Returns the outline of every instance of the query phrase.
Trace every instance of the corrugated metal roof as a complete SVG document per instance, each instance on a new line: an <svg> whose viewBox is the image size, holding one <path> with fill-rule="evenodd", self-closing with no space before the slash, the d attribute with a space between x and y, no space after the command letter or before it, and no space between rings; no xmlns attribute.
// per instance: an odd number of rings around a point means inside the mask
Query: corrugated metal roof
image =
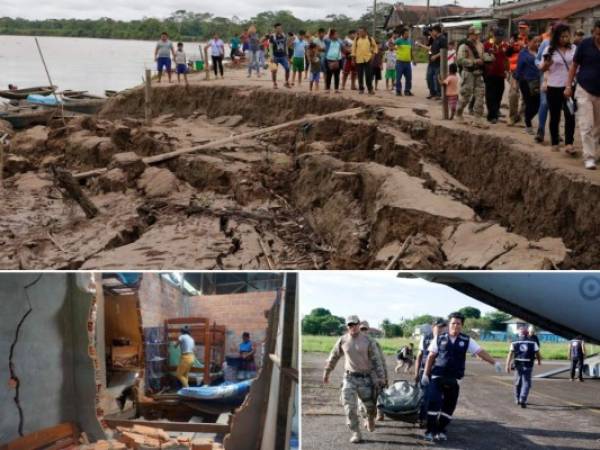
<svg viewBox="0 0 600 450"><path fill-rule="evenodd" d="M567 0L563 2L543 9L537 10L519 17L517 20L540 20L565 19L580 12L600 6L600 0Z"/></svg>
<svg viewBox="0 0 600 450"><path fill-rule="evenodd" d="M407 5L399 3L393 6L386 19L384 28L393 28L400 25L415 25L425 23L427 15L427 7L420 5ZM481 8L469 8L451 5L444 6L431 6L429 11L430 21L434 21L439 18L449 16L457 16L476 11Z"/></svg>

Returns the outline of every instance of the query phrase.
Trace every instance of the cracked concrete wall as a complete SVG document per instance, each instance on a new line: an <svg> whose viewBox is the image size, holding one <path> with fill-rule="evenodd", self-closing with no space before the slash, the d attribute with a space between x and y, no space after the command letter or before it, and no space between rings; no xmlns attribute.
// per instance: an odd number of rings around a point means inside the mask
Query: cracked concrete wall
<svg viewBox="0 0 600 450"><path fill-rule="evenodd" d="M93 425L95 403L94 396L95 391L93 365L87 354L87 317L92 295L77 289L73 274L45 273L37 284L28 289L32 312L23 323L14 352L13 361L16 376L20 379L20 403L24 416L23 431L26 434L67 421L73 422L93 436L97 436L96 429ZM14 400L15 390L9 387L9 351L14 338L18 322L28 309L28 303L23 286L35 280L38 274L31 273L23 274L5 273L0 275L0 403L2 410L0 417L0 445L18 437L19 415ZM96 420L97 430L101 430Z"/></svg>

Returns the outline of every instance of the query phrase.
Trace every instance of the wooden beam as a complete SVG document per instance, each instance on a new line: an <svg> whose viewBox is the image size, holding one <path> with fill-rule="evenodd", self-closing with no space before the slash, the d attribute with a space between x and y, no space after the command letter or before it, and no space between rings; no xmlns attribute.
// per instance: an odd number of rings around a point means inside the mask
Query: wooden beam
<svg viewBox="0 0 600 450"><path fill-rule="evenodd" d="M62 168L57 167L53 167L52 170L55 178L58 184L68 196L76 201L84 212L87 218L91 219L98 215L99 211L92 201L86 196L79 184L70 172Z"/></svg>
<svg viewBox="0 0 600 450"><path fill-rule="evenodd" d="M351 116L363 111L363 107L357 107L318 116L298 119L269 127L258 129L221 139L197 146L156 155L143 158L143 162L147 164L154 164L178 157L182 155L196 152L213 147L227 144L235 141L239 139L246 139L260 136L287 128L293 126L301 125L307 123L314 123L337 117ZM106 167L78 173L72 176L76 179L81 179L101 175L107 171Z"/></svg>
<svg viewBox="0 0 600 450"><path fill-rule="evenodd" d="M62 423L53 427L42 429L19 438L3 446L0 446L0 449L5 450L35 450L47 447L62 439L70 437L76 442L78 441L79 432L76 426L72 423L68 422L69 423Z"/></svg>
<svg viewBox="0 0 600 450"><path fill-rule="evenodd" d="M283 374L297 383L298 383L299 379L299 373L297 369L293 368L291 368L281 367L281 363L280 359L277 355L273 354L270 354L269 356L271 360L274 364L276 366L281 370Z"/></svg>
<svg viewBox="0 0 600 450"><path fill-rule="evenodd" d="M294 335L296 320L295 308L296 310L297 273L286 273L286 279L284 299L283 304L282 343L280 361L281 370L280 377L279 395L277 409L276 428L275 443L274 448L279 449L289 449L289 424L292 418L288 414L290 402L292 395L292 380L283 371L292 367L294 348Z"/></svg>
<svg viewBox="0 0 600 450"><path fill-rule="evenodd" d="M177 422L161 421L126 420L116 419L109 419L105 418L104 420L110 428L116 428L117 426L132 427L135 425L139 425L163 429L166 431L192 432L201 433L212 433L225 434L230 431L230 424L204 423Z"/></svg>

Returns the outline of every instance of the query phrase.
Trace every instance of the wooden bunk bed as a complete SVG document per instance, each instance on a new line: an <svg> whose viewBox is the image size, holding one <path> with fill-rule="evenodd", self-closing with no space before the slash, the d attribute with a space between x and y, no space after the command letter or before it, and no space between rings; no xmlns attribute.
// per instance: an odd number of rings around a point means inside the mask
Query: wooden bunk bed
<svg viewBox="0 0 600 450"><path fill-rule="evenodd" d="M168 343L173 342L177 342L180 335L180 331L183 326L188 326L191 335L195 342L196 346L200 346L204 347L203 368L192 368L193 373L203 372L202 380L204 384L209 385L222 374L222 367L225 360L226 327L215 323L211 325L209 319L200 317L186 317L186 318L165 319L165 335ZM174 366L169 366L169 371L173 373L178 368Z"/></svg>

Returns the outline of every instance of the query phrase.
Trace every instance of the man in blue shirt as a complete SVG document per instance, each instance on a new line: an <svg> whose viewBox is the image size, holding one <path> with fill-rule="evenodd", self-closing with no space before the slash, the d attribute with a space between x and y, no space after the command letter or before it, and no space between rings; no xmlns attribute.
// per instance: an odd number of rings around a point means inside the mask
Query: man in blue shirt
<svg viewBox="0 0 600 450"><path fill-rule="evenodd" d="M253 344L250 339L250 334L247 332L243 332L242 337L242 341L239 346L239 352L241 360L239 378L249 378L256 371L256 367L254 361L254 351Z"/></svg>
<svg viewBox="0 0 600 450"><path fill-rule="evenodd" d="M564 95L568 97L573 96L573 82L576 76L578 85L575 96L578 108L577 113L578 123L582 139L584 165L586 169L595 169L597 160L600 156L598 152L599 148L598 141L600 137L600 20L597 20L594 27L592 37L584 39L577 48L571 65Z"/></svg>
<svg viewBox="0 0 600 450"><path fill-rule="evenodd" d="M543 87L544 85L544 72L540 72L540 86L542 87L540 90L540 104L538 112L538 130L534 140L539 143L543 143L545 135L546 122L548 114L548 107L546 91ZM535 60L535 64L539 69L543 64L543 56L545 49L549 46L553 23L550 23L546 34L544 35L543 40L539 47Z"/></svg>

